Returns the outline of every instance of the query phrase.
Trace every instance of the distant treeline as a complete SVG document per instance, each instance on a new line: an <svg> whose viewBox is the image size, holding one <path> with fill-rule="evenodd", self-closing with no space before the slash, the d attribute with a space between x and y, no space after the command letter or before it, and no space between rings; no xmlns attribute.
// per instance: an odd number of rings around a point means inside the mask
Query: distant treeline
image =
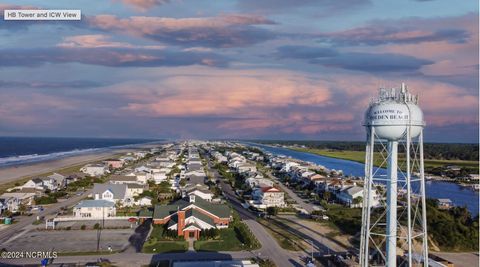
<svg viewBox="0 0 480 267"><path fill-rule="evenodd" d="M426 159L453 160L466 160L479 161L479 144L467 144L445 143L426 143L424 146L424 155ZM267 144L296 145L302 146L303 145L309 148L321 149L336 150L361 151L365 151L365 142L353 141L301 141L269 140L256 140L256 142ZM399 147L400 151L401 147Z"/></svg>

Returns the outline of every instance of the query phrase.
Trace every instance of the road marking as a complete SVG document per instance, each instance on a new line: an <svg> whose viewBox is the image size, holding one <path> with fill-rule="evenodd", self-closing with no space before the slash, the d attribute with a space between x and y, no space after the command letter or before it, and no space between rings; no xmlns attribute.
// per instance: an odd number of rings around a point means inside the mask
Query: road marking
<svg viewBox="0 0 480 267"><path fill-rule="evenodd" d="M17 235L12 237L5 242L3 243L6 244L18 238L26 233L30 231L30 229L26 229Z"/></svg>

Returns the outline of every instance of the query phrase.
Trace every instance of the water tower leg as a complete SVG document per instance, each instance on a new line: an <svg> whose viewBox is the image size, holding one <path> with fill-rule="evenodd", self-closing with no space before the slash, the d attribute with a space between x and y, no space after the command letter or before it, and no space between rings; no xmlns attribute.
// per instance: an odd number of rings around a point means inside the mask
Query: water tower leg
<svg viewBox="0 0 480 267"><path fill-rule="evenodd" d="M388 141L388 165L387 170L388 174L387 191L387 207L386 246L386 266L391 267L396 267L396 258L397 236L397 155L398 141Z"/></svg>

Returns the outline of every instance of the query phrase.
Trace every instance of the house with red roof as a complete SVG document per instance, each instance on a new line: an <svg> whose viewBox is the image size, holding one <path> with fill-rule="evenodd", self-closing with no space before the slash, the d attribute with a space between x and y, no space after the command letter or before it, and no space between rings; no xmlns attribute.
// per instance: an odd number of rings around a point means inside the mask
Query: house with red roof
<svg viewBox="0 0 480 267"><path fill-rule="evenodd" d="M275 187L270 186L266 187L258 187L253 190L252 195L253 200L250 201L250 205L260 209L265 209L269 207L285 207L285 201L284 192Z"/></svg>

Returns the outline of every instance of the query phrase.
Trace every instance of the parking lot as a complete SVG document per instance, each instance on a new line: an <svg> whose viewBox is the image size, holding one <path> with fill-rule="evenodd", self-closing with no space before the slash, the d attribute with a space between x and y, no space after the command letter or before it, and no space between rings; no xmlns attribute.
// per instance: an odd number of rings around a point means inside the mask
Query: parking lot
<svg viewBox="0 0 480 267"><path fill-rule="evenodd" d="M66 230L67 228L71 230L80 230L83 224L84 226L85 224L85 229L90 230L94 228L94 225L98 223L100 226L104 225L104 227L102 228L109 229L118 229L131 228L135 228L138 226L134 223L129 222L126 220L105 220L103 223L102 220L89 220L87 221L65 221L57 222L55 226L56 231L57 230Z"/></svg>
<svg viewBox="0 0 480 267"><path fill-rule="evenodd" d="M1 248L5 248L9 251L46 251L69 252L87 252L96 251L97 247L97 230L72 230L68 231L64 230L45 230L41 231L37 230L32 230L12 240L7 244L3 244ZM128 246L130 236L134 233L134 229L127 228L129 229L105 229L101 231L100 240L100 250L106 250L110 246L113 251L120 250Z"/></svg>

